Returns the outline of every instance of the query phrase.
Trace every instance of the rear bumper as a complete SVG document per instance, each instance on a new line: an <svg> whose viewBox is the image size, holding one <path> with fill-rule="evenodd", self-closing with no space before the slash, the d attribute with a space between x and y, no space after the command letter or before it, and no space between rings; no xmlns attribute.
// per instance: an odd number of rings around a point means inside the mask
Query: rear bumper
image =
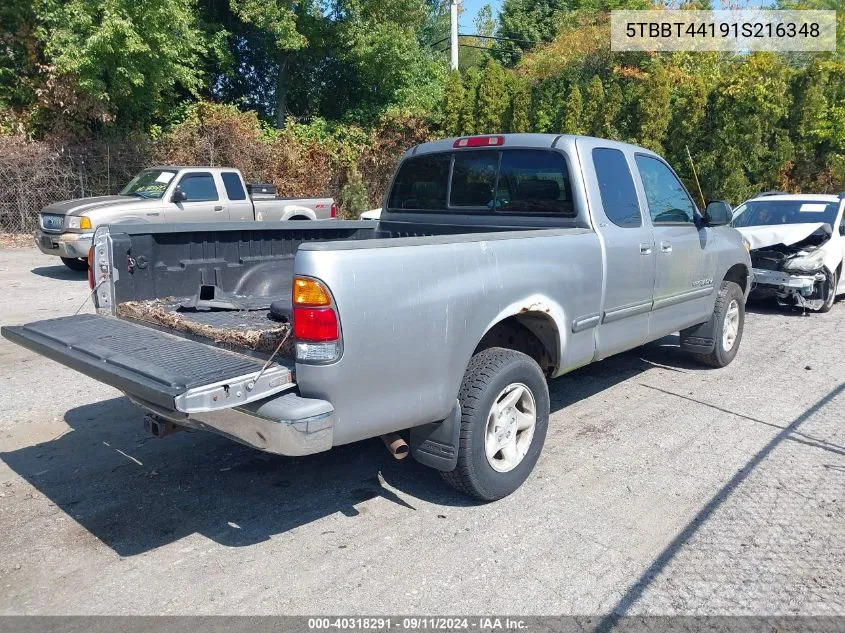
<svg viewBox="0 0 845 633"><path fill-rule="evenodd" d="M211 431L266 452L292 456L311 454L331 449L334 439L335 409L327 400L302 398L297 393L292 367L277 362L264 369L260 359L235 353L127 321L85 314L37 322L21 326L3 326L0 331L5 338L120 390L141 407L180 426Z"/></svg>
<svg viewBox="0 0 845 633"><path fill-rule="evenodd" d="M34 235L35 244L42 253L67 258L87 258L92 243L93 233L88 234L82 233L47 233L41 230L37 230Z"/></svg>
<svg viewBox="0 0 845 633"><path fill-rule="evenodd" d="M292 392L279 396L274 396L242 406L221 410L188 414L165 410L128 395L134 403L180 426L213 432L265 452L288 456L302 456L329 450L333 444L335 412L331 404L324 400L304 398Z"/></svg>

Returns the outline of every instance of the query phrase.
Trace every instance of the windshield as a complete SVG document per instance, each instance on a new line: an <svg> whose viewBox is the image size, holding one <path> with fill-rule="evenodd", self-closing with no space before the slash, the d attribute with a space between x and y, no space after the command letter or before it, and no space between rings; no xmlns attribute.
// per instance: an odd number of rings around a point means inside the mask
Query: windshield
<svg viewBox="0 0 845 633"><path fill-rule="evenodd" d="M762 199L750 201L742 205L735 210L731 226L735 227L811 223L825 223L834 224L839 205L835 202L830 202L806 200L768 200Z"/></svg>
<svg viewBox="0 0 845 633"><path fill-rule="evenodd" d="M163 195L169 183L176 174L176 171L151 169L142 171L132 179L120 193L120 195L132 195L149 199L160 199Z"/></svg>

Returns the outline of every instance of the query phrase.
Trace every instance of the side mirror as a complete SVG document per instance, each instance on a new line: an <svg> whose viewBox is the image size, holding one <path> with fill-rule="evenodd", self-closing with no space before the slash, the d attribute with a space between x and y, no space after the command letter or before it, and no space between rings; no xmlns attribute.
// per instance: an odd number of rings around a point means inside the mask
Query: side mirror
<svg viewBox="0 0 845 633"><path fill-rule="evenodd" d="M170 200L174 203L179 203L187 201L187 195L181 190L178 187L173 193Z"/></svg>
<svg viewBox="0 0 845 633"><path fill-rule="evenodd" d="M728 225L732 219L732 207L727 202L719 200L707 202L704 214L704 221L707 226L721 226Z"/></svg>
<svg viewBox="0 0 845 633"><path fill-rule="evenodd" d="M841 236L845 236L845 223L841 224L840 223L839 232Z"/></svg>

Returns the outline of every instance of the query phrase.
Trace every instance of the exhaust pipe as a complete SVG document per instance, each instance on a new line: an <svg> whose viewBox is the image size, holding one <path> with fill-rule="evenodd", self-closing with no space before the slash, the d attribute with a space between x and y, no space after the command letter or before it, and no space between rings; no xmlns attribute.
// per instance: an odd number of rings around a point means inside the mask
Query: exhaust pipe
<svg viewBox="0 0 845 633"><path fill-rule="evenodd" d="M396 433L389 433L381 436L381 438L390 453L398 460L404 459L409 453L409 447L403 438Z"/></svg>

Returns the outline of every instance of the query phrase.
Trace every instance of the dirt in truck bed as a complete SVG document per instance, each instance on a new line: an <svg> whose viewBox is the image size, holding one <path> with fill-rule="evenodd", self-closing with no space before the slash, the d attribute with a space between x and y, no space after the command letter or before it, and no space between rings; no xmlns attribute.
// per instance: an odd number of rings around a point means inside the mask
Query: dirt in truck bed
<svg viewBox="0 0 845 633"><path fill-rule="evenodd" d="M247 349L271 354L290 331L290 324L271 319L269 310L182 310L178 299L169 298L143 301L128 301L118 305L118 315L124 317L185 333L198 337L210 339L227 347ZM293 352L293 344L290 336L280 351L278 356L290 356Z"/></svg>

